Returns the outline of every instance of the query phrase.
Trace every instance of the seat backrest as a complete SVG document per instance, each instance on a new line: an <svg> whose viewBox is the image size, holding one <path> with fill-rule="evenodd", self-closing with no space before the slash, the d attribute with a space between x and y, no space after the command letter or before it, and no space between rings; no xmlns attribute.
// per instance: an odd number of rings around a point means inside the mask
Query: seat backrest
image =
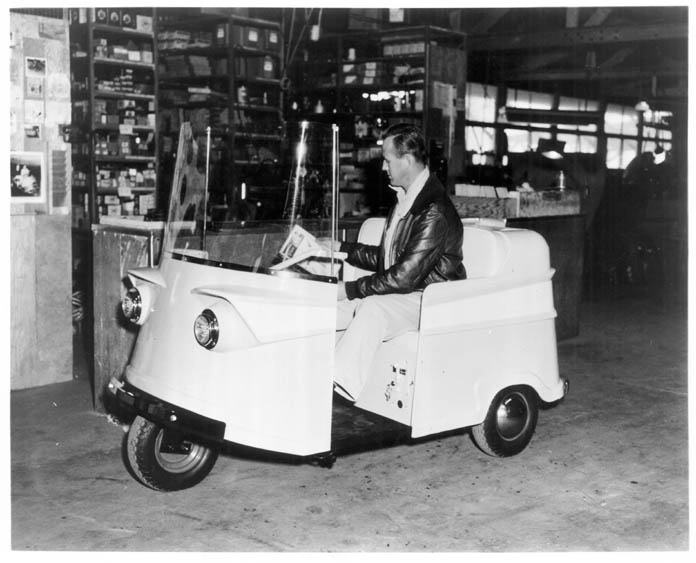
<svg viewBox="0 0 696 563"><path fill-rule="evenodd" d="M493 276L500 273L504 266L508 255L508 247L502 229L469 225L465 224L463 238L463 260L466 270L468 279L480 278Z"/></svg>
<svg viewBox="0 0 696 563"><path fill-rule="evenodd" d="M523 229L512 229L504 227L504 225L484 224L463 218L463 262L466 268L468 279L489 277L506 273L529 271L542 271L549 267L548 248L543 238L535 232ZM358 242L375 245L379 244L384 226L385 218L369 218L362 224L358 237Z"/></svg>
<svg viewBox="0 0 696 563"><path fill-rule="evenodd" d="M366 219L361 225L358 236L358 242L371 245L376 245L380 243L382 234L386 220L386 218L380 217L372 217Z"/></svg>

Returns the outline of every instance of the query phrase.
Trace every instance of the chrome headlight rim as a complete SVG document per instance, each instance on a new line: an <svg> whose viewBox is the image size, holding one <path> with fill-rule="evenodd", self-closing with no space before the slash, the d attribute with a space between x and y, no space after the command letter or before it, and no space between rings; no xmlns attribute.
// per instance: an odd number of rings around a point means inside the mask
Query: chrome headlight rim
<svg viewBox="0 0 696 563"><path fill-rule="evenodd" d="M219 324L218 319L214 312L210 309L205 309L198 315L194 321L194 336L198 344L207 349L212 349L217 345L219 338ZM199 329L199 322L204 322L207 327L207 335L205 338L201 337Z"/></svg>
<svg viewBox="0 0 696 563"><path fill-rule="evenodd" d="M124 315L128 320L136 324L138 323L141 317L143 309L143 298L138 288L132 287L126 293L121 302L121 308ZM130 303L130 307L126 304Z"/></svg>

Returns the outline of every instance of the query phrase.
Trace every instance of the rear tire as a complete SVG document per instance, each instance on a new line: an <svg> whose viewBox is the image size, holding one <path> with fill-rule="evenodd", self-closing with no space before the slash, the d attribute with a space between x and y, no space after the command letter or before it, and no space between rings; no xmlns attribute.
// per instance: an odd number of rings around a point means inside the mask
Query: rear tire
<svg viewBox="0 0 696 563"><path fill-rule="evenodd" d="M526 386L513 386L502 390L494 398L482 423L472 428L472 436L477 446L486 454L497 457L507 457L516 455L523 451L529 443L534 433L538 417L538 398L534 390Z"/></svg>
<svg viewBox="0 0 696 563"><path fill-rule="evenodd" d="M189 451L185 453L167 453L160 450L164 433L164 427L137 416L131 425L127 437L127 454L128 464L138 480L150 488L161 491L173 491L185 489L196 485L210 473L218 457L218 450L187 440L182 441Z"/></svg>

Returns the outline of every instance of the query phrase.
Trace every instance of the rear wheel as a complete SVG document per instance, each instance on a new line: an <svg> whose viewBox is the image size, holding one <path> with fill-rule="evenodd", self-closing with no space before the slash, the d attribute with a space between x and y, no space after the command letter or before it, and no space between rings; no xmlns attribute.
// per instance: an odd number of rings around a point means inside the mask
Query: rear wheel
<svg viewBox="0 0 696 563"><path fill-rule="evenodd" d="M131 425L127 437L127 456L129 465L137 478L148 487L162 491L172 491L185 489L196 485L210 473L218 457L218 450L183 438L172 440L170 436L166 436L164 427L137 416Z"/></svg>
<svg viewBox="0 0 696 563"><path fill-rule="evenodd" d="M507 457L515 455L523 451L530 441L534 433L538 417L538 399L534 390L526 386L513 386L500 391L495 397L488 410L486 417L482 423L472 428L472 436L477 446L488 455L499 457Z"/></svg>

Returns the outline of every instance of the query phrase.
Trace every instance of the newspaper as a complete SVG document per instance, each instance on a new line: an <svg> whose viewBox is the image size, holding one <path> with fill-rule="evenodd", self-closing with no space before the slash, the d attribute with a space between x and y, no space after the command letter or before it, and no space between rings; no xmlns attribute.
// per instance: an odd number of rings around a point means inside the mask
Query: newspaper
<svg viewBox="0 0 696 563"><path fill-rule="evenodd" d="M319 243L314 235L298 225L294 225L289 235L281 247L279 254L283 261L271 268L276 269L286 268L295 265L312 274L324 276L335 276L341 265L331 265L331 249ZM333 252L334 260L345 258L345 253Z"/></svg>

